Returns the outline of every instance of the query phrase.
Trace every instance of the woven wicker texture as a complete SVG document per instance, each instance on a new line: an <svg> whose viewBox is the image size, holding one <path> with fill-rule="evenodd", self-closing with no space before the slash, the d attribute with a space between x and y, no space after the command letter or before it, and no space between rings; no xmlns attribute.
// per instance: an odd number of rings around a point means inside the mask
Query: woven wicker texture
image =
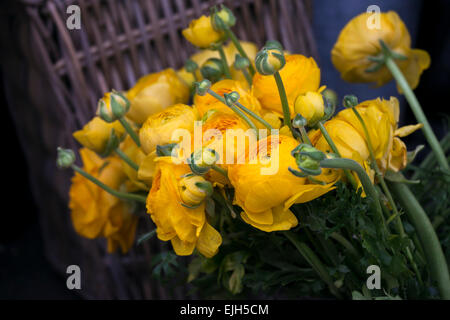
<svg viewBox="0 0 450 320"><path fill-rule="evenodd" d="M187 288L178 288L170 293L149 276L151 256L168 245L157 241L151 241L134 249L126 256L105 254L105 242L101 240L86 240L76 235L71 224L67 207L69 182L72 173L57 170L55 166L56 146L78 148L70 133L80 128L94 115L98 99L106 92L112 89L129 89L142 75L168 67L179 68L195 49L181 36L181 30L187 26L190 20L208 12L212 5L223 3L233 10L238 19L234 30L240 39L253 41L260 45L270 39L278 39L289 51L316 57L316 51L310 25L311 2L303 0L242 0L238 1L160 0L81 0L77 1L59 0L22 0L19 5L23 24L19 31L23 33L24 40L17 44L27 74L21 85L12 83L9 95L23 95L23 99L15 99L11 106L11 112L15 118L22 144L27 146L26 151L30 167L31 183L41 212L40 219L48 257L57 270L64 274L68 265L79 264L82 271L82 295L88 298L136 298L184 298ZM67 7L74 4L81 8L81 30L68 30L66 26ZM150 229L150 223L143 218L138 235ZM11 61L10 69L15 68Z"/></svg>

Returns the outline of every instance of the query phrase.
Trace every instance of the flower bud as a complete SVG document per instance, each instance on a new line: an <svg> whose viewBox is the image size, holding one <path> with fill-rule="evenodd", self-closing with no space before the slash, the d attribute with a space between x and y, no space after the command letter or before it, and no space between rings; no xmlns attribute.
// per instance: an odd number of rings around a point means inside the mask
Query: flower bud
<svg viewBox="0 0 450 320"><path fill-rule="evenodd" d="M356 96L354 95L345 95L343 99L343 104L344 108L352 108L358 105L358 100Z"/></svg>
<svg viewBox="0 0 450 320"><path fill-rule="evenodd" d="M295 99L294 108L295 112L302 115L307 121L310 126L314 126L324 115L324 102L323 98L321 94L317 92L310 91L300 95Z"/></svg>
<svg viewBox="0 0 450 320"><path fill-rule="evenodd" d="M195 72L198 68L198 64L194 61L190 59L188 59L185 63L185 69L186 71L191 73Z"/></svg>
<svg viewBox="0 0 450 320"><path fill-rule="evenodd" d="M298 176L304 176L304 174L309 175L320 175L322 171L321 172L320 161L326 157L324 153L317 149L309 145L302 143L293 150L292 149L291 155L296 159L297 167L301 170L302 174L300 175L295 173L294 170L289 170L293 173Z"/></svg>
<svg viewBox="0 0 450 320"><path fill-rule="evenodd" d="M324 100L328 100L332 105L337 105L338 101L338 97L336 92L334 90L327 88L322 93L322 97L323 95Z"/></svg>
<svg viewBox="0 0 450 320"><path fill-rule="evenodd" d="M281 43L275 40L268 40L265 45L264 47L267 48L274 49L278 49L279 51L283 51L284 49Z"/></svg>
<svg viewBox="0 0 450 320"><path fill-rule="evenodd" d="M99 100L98 104L97 115L103 120L109 123L113 122L122 117L127 113L130 107L130 101L121 93L117 91L113 90L111 93L107 93L104 97Z"/></svg>
<svg viewBox="0 0 450 320"><path fill-rule="evenodd" d="M195 82L196 94L200 96L205 96L210 88L211 88L211 82L207 79L203 79L203 80L199 82Z"/></svg>
<svg viewBox="0 0 450 320"><path fill-rule="evenodd" d="M57 167L62 169L70 167L74 162L75 160L75 155L72 149L64 149L58 146L57 151L57 159L56 164L57 162Z"/></svg>
<svg viewBox="0 0 450 320"><path fill-rule="evenodd" d="M225 101L228 106L231 106L235 104L239 100L240 96L238 92L234 91L230 92L232 93L227 94L225 93L224 95Z"/></svg>
<svg viewBox="0 0 450 320"><path fill-rule="evenodd" d="M211 15L211 21L213 28L217 31L223 31L226 29L234 26L236 22L236 19L234 15L230 9L223 5L221 5L221 9L217 11L217 7L213 7L213 12Z"/></svg>
<svg viewBox="0 0 450 320"><path fill-rule="evenodd" d="M180 193L181 198L184 203L190 206L194 206L198 205L208 196L212 195L213 189L211 183L204 179L202 176L190 174L185 176L179 181L178 185Z"/></svg>
<svg viewBox="0 0 450 320"><path fill-rule="evenodd" d="M238 54L235 55L234 67L236 70L240 70L248 68L250 66L250 62L249 59L245 58Z"/></svg>
<svg viewBox="0 0 450 320"><path fill-rule="evenodd" d="M263 75L273 75L278 71L283 68L286 62L283 52L277 48L268 48L264 47L256 56L255 61L255 66L258 72Z"/></svg>
<svg viewBox="0 0 450 320"><path fill-rule="evenodd" d="M215 152L217 151L207 148L203 148L199 150L192 153L189 161L189 165L193 173L198 175L202 175L208 172L211 166L215 164L218 160L219 155Z"/></svg>
<svg viewBox="0 0 450 320"><path fill-rule="evenodd" d="M304 118L301 114L297 114L294 118L292 124L293 127L298 129L306 126L308 122L306 118Z"/></svg>
<svg viewBox="0 0 450 320"><path fill-rule="evenodd" d="M210 58L203 64L200 70L201 73L203 77L213 82L220 80L224 73L224 66L222 60L217 58Z"/></svg>

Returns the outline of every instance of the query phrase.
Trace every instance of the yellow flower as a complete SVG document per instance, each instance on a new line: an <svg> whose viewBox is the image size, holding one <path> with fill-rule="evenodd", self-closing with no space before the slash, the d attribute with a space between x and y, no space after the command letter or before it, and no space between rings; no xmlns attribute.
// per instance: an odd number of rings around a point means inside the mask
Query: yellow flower
<svg viewBox="0 0 450 320"><path fill-rule="evenodd" d="M129 180L127 182L127 189L131 192L142 190L149 190L149 186L151 185L151 178L144 179L138 176L138 172L127 163L121 159L122 167L124 172L127 176ZM131 137L127 135L123 142L120 145L120 150L131 160L140 167L145 160L146 156L142 149L138 147Z"/></svg>
<svg viewBox="0 0 450 320"><path fill-rule="evenodd" d="M160 112L150 116L143 124L139 132L142 150L147 154L149 154L156 150L156 145L163 145L171 143L180 143L181 137L177 135L173 137L174 132L178 129L184 129L190 132L193 132L194 126L194 121L198 118L196 109L184 104L177 104L167 108Z"/></svg>
<svg viewBox="0 0 450 320"><path fill-rule="evenodd" d="M289 209L294 203L302 203L310 201L333 189L333 185L337 179L325 185L312 184L305 178L300 178L293 175L288 168L297 168L295 160L290 153L299 143L293 138L281 135L277 137L273 135L261 140L252 146L253 148L247 156L244 164L237 164L229 167L228 176L235 190L235 203L243 209L241 216L246 222L259 229L268 232L282 230L288 230L296 226L298 222L295 216ZM274 164L279 167L275 172L269 172ZM270 170L263 173L263 169Z"/></svg>
<svg viewBox="0 0 450 320"><path fill-rule="evenodd" d="M77 172L72 179L72 183L69 194L70 198L69 205L73 225L77 233L84 237L91 239L102 237L108 238L108 252L114 252L119 245L123 253L127 252L133 244L137 222L137 217L131 213L127 204L85 178ZM122 169L120 161L117 157L109 157L102 159L93 152L85 148L79 150L83 164L83 169L111 188L118 190L125 182L127 178Z"/></svg>
<svg viewBox="0 0 450 320"><path fill-rule="evenodd" d="M399 103L396 97L391 97L390 100L377 99L365 101L359 104L356 108L364 121L366 125L374 153L375 158L382 173L390 167L390 159L398 163L392 168L396 168L395 172L402 169L406 166L406 147L403 143L399 143L397 136L406 136L418 129L423 125L409 126L397 129L399 118ZM362 126L354 113L350 108L337 113L336 119L342 119L353 126L359 133L366 140ZM403 161L396 159L399 156L405 160ZM395 150L393 150L394 144L395 139Z"/></svg>
<svg viewBox="0 0 450 320"><path fill-rule="evenodd" d="M192 208L188 208L182 205L182 197L180 193L179 183L183 175L190 173L189 165L181 164L176 165L170 157L159 157L157 160L157 172L147 199L147 209L153 221L157 227L157 235L160 240L165 241L170 240L174 250L177 255L191 255L195 247L203 255L208 258L213 256L217 253L222 241L221 235L206 221L205 204L201 203L198 207Z"/></svg>
<svg viewBox="0 0 450 320"><path fill-rule="evenodd" d="M306 119L308 123L315 123L319 120L324 116L324 111L325 111L323 98L321 94L322 93L309 91L304 94L299 95L296 99L294 104L294 108L295 112L300 114Z"/></svg>
<svg viewBox="0 0 450 320"><path fill-rule="evenodd" d="M302 55L297 54L295 55L285 55L286 62L285 66L279 71L285 88L291 113L291 117L295 115L294 106L294 102L298 95L311 91L318 91L320 82L320 70L312 57L308 58ZM259 99L262 107L268 111L273 111L283 115L280 97L274 77L270 75L265 76L258 73L254 75L252 91L254 96Z"/></svg>
<svg viewBox="0 0 450 320"><path fill-rule="evenodd" d="M332 62L341 74L342 78L347 81L352 82L374 83L378 86L385 84L391 80L392 76L388 69L384 66L376 72L366 72L366 70L375 64L367 58L376 56L380 54L382 50L379 40L383 40L391 50L406 57L408 60L397 60L395 61L404 74L412 89L417 87L422 72L430 66L430 59L429 55L426 51L418 49L410 49L411 43L410 35L405 25L396 12L391 11L379 14L380 27L369 28L368 24L373 17L371 13L363 13L352 19L342 30L332 51Z"/></svg>
<svg viewBox="0 0 450 320"><path fill-rule="evenodd" d="M240 96L239 103L240 103L252 111L258 113L262 109L258 100L248 89L248 84L235 80L225 79L215 83L211 86L211 90L222 96L226 93L231 93L229 92L236 91ZM226 105L207 93L205 96L194 95L194 104L202 117L207 111L212 109L226 113L230 113L234 114L234 111Z"/></svg>
<svg viewBox="0 0 450 320"><path fill-rule="evenodd" d="M244 153L247 152L252 138L256 141L256 136L246 135L245 134L249 128L247 124L235 113L225 113L220 111L216 111L206 119L202 126L203 147L216 151L219 158L218 166L226 170L228 170L229 165L235 164L240 152ZM222 185L229 185L228 180L221 174L214 170L210 170L207 174L208 179L214 182L218 182ZM229 147L227 147L227 133L232 134L230 130L234 130L232 141L228 141ZM240 146L239 143L242 143L243 148L238 150ZM231 146L233 150L230 149Z"/></svg>
<svg viewBox="0 0 450 320"><path fill-rule="evenodd" d="M73 137L82 145L87 148L94 151L99 154L103 154L106 150L107 144L110 138L111 130L114 129L115 134L120 138L124 133L125 131L122 125L117 121L110 123L104 121L98 117L95 117L85 125L82 129L77 131L73 133Z"/></svg>
<svg viewBox="0 0 450 320"><path fill-rule="evenodd" d="M127 114L127 117L138 124L142 124L149 116L161 111L169 106L179 103L187 103L189 99L189 87L179 78L174 70L169 68L157 73L149 74L139 79L135 86L127 92L127 98L131 101L130 109Z"/></svg>
<svg viewBox="0 0 450 320"><path fill-rule="evenodd" d="M399 106L397 98L391 97L390 100L379 99L364 101L355 107L363 120L366 126L377 164L380 169L383 173L388 169L396 171L403 169L406 165L406 147L397 136L406 136L421 127L421 125L409 126L397 129L399 117ZM339 151L342 157L352 159L361 164L373 181L374 173L369 164L370 160L370 156L368 142L363 128L359 120L351 109L345 109L340 112L332 119L326 122L324 125ZM331 152L331 149L319 130L313 130L309 135L312 143L316 148L325 152Z"/></svg>
<svg viewBox="0 0 450 320"><path fill-rule="evenodd" d="M201 16L200 18L191 21L188 27L182 31L183 36L191 43L196 46L200 48L208 48L213 44L220 41L224 37L224 33L215 31L211 23L211 20L209 16Z"/></svg>
<svg viewBox="0 0 450 320"><path fill-rule="evenodd" d="M373 181L374 173L370 167L368 160L370 155L365 136L360 134L351 124L341 119L334 118L324 123L324 126L332 139L342 157L352 159L359 163L366 171ZM333 152L328 143L319 130L311 130L309 135L312 145L318 149L326 153L331 153ZM353 175L358 183L358 187L362 186L356 174L352 172ZM332 170L336 172L338 170Z"/></svg>

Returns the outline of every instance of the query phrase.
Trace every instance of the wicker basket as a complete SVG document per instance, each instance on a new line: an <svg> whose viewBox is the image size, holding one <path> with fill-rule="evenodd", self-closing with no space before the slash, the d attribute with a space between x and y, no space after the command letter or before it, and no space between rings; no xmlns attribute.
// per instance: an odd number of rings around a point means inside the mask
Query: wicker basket
<svg viewBox="0 0 450 320"><path fill-rule="evenodd" d="M62 275L69 264L78 264L82 271L82 295L87 298L151 299L184 298L186 294L186 287L178 288L170 294L149 276L149 264L152 254L159 252L168 245L155 240L135 248L126 256L105 254L105 241L84 240L73 231L67 207L70 172L57 170L55 164L56 146L77 148L71 134L74 130L78 129L93 116L98 98L113 88L118 90L130 88L140 76L169 67L179 68L195 49L182 38L180 30L187 26L190 20L208 12L209 7L215 4L224 3L233 10L239 20L234 29L239 38L256 42L260 46L268 39L279 39L289 51L317 57L310 25L311 3L305 0L251 0L228 1L170 0L81 0L77 1L61 0L22 0L17 3L13 10L15 24L10 30L18 40L10 45L15 56L5 68L9 101L22 144L26 146L25 150L30 169L31 185L40 210L40 221L48 259ZM67 5L77 4L81 8L82 30L70 30L66 29ZM150 229L143 220L138 234Z"/></svg>

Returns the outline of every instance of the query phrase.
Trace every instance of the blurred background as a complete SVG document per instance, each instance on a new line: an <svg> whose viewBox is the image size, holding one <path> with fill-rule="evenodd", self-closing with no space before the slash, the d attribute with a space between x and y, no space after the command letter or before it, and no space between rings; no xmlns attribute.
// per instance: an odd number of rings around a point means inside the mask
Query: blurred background
<svg viewBox="0 0 450 320"><path fill-rule="evenodd" d="M67 289L65 277L50 263L44 247L42 228L39 217L46 209L36 191L40 186L30 187L30 151L33 146L23 145L22 137L25 126L41 125L38 118L24 121L14 108L18 105L27 110L27 90L20 91L20 85L27 86L28 71L26 63L20 64L24 38L20 31L20 24L27 24L26 20L18 18L28 6L41 5L44 1L32 1L2 0L0 4L0 38L1 48L0 83L0 101L2 105L2 178L2 195L3 203L0 222L0 299L81 299L80 295ZM317 50L317 61L321 69L322 83L335 90L341 99L347 93L356 94L360 100L372 99L381 96L387 98L392 95L398 96L394 82L375 90L366 85L349 84L340 79L340 75L331 63L330 52L342 28L351 18L364 11L371 5L378 5L382 11L395 10L405 22L411 34L413 48L420 48L429 52L432 61L431 66L422 76L421 81L416 93L438 137L442 137L444 131L445 115L449 116L448 93L450 86L450 27L450 1L446 0L424 1L420 0L369 0L313 0L311 4L311 26ZM421 135L416 133L405 140L410 149L425 142ZM415 123L413 116L402 100L402 124ZM41 95L52 95L52 90L38 93ZM65 5L79 1L60 1ZM30 45L29 54L33 53L34 47ZM12 69L10 63L16 63ZM294 2L297 0L281 0ZM53 136L59 132L52 132Z"/></svg>

